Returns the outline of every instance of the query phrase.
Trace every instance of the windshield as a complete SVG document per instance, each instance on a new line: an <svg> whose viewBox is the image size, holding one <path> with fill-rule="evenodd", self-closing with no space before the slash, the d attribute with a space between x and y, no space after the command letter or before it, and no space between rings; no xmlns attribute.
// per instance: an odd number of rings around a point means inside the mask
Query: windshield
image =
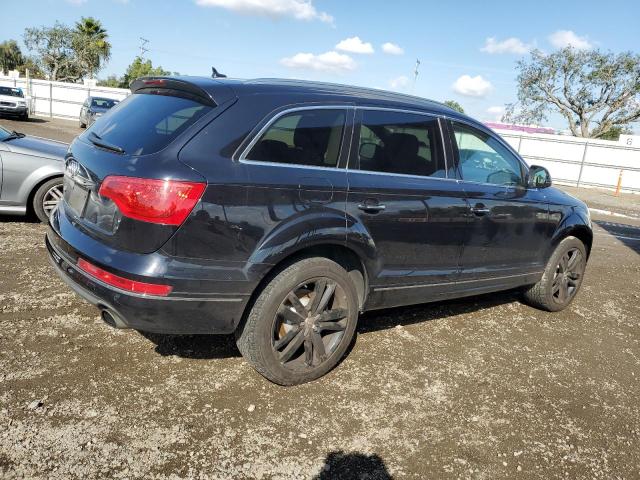
<svg viewBox="0 0 640 480"><path fill-rule="evenodd" d="M104 98L93 98L91 104L92 107L109 109L111 108L119 102L116 100Z"/></svg>
<svg viewBox="0 0 640 480"><path fill-rule="evenodd" d="M106 116L97 121L89 130L100 138L104 142L120 148L129 155L143 155L157 152L169 145L175 138L213 108L189 99L166 95L140 94L133 94L120 103Z"/></svg>
<svg viewBox="0 0 640 480"><path fill-rule="evenodd" d="M18 88L6 87L1 87L0 85L0 95L11 96L20 98L24 98L24 95L22 89Z"/></svg>

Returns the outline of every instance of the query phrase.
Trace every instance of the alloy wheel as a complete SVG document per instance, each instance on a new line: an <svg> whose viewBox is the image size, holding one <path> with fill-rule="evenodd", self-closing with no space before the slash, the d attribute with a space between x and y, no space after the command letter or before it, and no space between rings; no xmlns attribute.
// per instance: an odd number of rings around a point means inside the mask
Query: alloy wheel
<svg viewBox="0 0 640 480"><path fill-rule="evenodd" d="M63 197L63 184L56 184L49 189L45 194L42 201L42 207L48 218L56 206Z"/></svg>
<svg viewBox="0 0 640 480"><path fill-rule="evenodd" d="M576 248L572 248L563 254L556 268L551 291L553 299L556 303L564 304L571 300L576 293L580 284L581 279L584 272L585 264L584 257L580 250Z"/></svg>
<svg viewBox="0 0 640 480"><path fill-rule="evenodd" d="M273 325L272 350L280 364L287 370L306 371L316 368L325 362L338 347L344 335L350 313L344 289L335 281L325 276L304 282L289 292L277 310Z"/></svg>

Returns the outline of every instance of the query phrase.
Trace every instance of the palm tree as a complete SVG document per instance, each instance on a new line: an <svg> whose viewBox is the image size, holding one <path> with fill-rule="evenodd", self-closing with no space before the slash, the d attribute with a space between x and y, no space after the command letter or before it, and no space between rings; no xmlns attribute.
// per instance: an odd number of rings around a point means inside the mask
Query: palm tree
<svg viewBox="0 0 640 480"><path fill-rule="evenodd" d="M23 64L24 60L22 53L16 41L14 40L8 40L0 43L0 72L8 72L16 69Z"/></svg>
<svg viewBox="0 0 640 480"><path fill-rule="evenodd" d="M93 77L110 58L111 49L111 45L108 40L108 35L106 30L102 25L100 21L92 17L83 17L75 25L75 35L74 48L84 64L88 74Z"/></svg>

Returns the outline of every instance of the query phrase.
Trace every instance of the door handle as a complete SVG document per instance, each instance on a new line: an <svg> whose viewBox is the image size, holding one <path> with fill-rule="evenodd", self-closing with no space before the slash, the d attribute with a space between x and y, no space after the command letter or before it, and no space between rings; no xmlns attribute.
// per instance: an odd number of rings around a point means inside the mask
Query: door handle
<svg viewBox="0 0 640 480"><path fill-rule="evenodd" d="M378 204L370 203L365 202L358 205L358 208L366 212L376 213L382 211L386 210L386 206L382 204Z"/></svg>
<svg viewBox="0 0 640 480"><path fill-rule="evenodd" d="M489 214L491 211L491 209L487 207L483 204L476 204L475 206L471 208L472 213L478 216L483 216Z"/></svg>

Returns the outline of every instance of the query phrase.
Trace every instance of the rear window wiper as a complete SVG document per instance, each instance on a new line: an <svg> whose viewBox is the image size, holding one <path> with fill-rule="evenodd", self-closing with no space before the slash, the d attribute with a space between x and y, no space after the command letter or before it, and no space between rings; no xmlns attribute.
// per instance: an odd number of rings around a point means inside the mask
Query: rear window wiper
<svg viewBox="0 0 640 480"><path fill-rule="evenodd" d="M25 134L19 132L13 131L12 131L9 136L5 137L2 141L4 142L9 141L14 139L23 138L25 137Z"/></svg>
<svg viewBox="0 0 640 480"><path fill-rule="evenodd" d="M119 146L102 139L101 137L93 132L89 132L89 140L95 145L102 148L121 154L125 153L125 150Z"/></svg>

